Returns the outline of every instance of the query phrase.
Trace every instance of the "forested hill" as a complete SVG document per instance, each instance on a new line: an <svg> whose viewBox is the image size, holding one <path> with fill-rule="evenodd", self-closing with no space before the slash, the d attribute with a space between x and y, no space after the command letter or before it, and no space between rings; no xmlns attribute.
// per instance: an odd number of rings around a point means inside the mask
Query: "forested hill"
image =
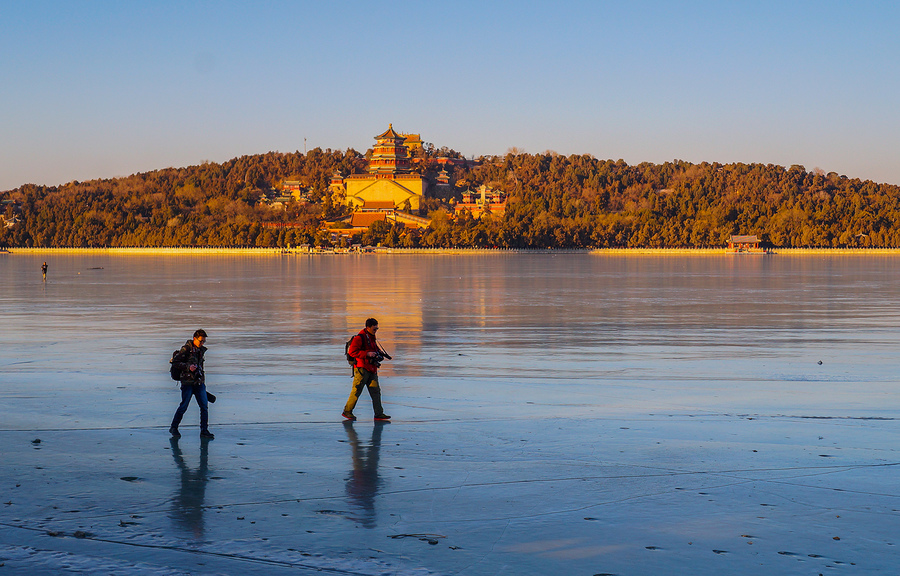
<svg viewBox="0 0 900 576"><path fill-rule="evenodd" d="M423 211L433 219L430 227L418 234L378 222L357 241L398 246L448 246L546 248L601 247L722 247L731 234L755 234L771 245L782 247L900 247L900 187L790 166L673 162L630 166L622 161L598 160L589 155L509 154L453 167L453 187L425 200ZM342 215L342 204L328 195L329 177L336 171L346 174L365 172L366 158L356 151L314 151L307 153L271 153L177 169L171 168L120 178L71 183L57 187L27 185L1 194L6 225L0 231L0 246L279 246L328 243L329 235L318 229L322 221ZM474 190L483 183L510 195L506 213L474 219L465 211L455 218L452 206L466 189ZM311 189L310 204L292 203L284 210L257 205L261 194L286 180L299 180ZM434 157L425 157L415 166L431 178L440 169Z"/></svg>

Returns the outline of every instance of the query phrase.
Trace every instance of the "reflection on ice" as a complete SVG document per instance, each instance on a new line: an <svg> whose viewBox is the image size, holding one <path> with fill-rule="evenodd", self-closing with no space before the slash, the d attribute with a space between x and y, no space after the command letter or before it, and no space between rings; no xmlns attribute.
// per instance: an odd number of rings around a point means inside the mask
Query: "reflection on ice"
<svg viewBox="0 0 900 576"><path fill-rule="evenodd" d="M361 442L352 422L348 420L343 422L351 449L352 467L348 476L346 488L350 503L358 512L352 518L365 528L373 528L377 526L376 518L375 503L381 483L378 470L379 454L381 443L382 431L386 422L382 421L376 421L372 430L370 443L366 445Z"/></svg>
<svg viewBox="0 0 900 576"><path fill-rule="evenodd" d="M482 257L197 257L49 256L51 274L43 284L31 256L7 255L0 262L0 562L9 573L234 574L245 576L332 572L363 575L488 574L778 574L895 572L898 496L897 351L900 347L900 265L886 257L748 259L505 255ZM170 442L166 433L176 389L167 373L167 361L183 335L201 325L216 334L207 374L220 397L215 406L216 445ZM348 384L342 343L369 316L377 317L394 359L380 374L392 423L338 423Z"/></svg>
<svg viewBox="0 0 900 576"><path fill-rule="evenodd" d="M206 486L209 481L208 474L208 456L209 440L202 437L200 441L199 462L197 468L193 469L188 466L180 447L178 438L172 437L170 441L172 455L179 470L179 476L180 480L178 489L173 496L171 515L176 525L189 537L196 539L204 539L204 511Z"/></svg>

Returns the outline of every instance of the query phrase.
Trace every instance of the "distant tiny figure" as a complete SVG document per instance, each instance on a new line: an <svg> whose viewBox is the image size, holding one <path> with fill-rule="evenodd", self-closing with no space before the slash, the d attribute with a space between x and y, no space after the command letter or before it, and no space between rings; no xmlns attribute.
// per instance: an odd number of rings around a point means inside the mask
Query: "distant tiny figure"
<svg viewBox="0 0 900 576"><path fill-rule="evenodd" d="M41 267L43 279L43 281L46 281L48 266L47 262L44 262Z"/></svg>
<svg viewBox="0 0 900 576"><path fill-rule="evenodd" d="M357 418L352 413L364 388L368 390L373 405L375 420L387 421L391 418L384 413L381 401L381 395L377 370L382 359L389 358L379 347L376 340L376 332L378 328L378 320L370 318L366 320L366 327L353 338L346 353L356 359L356 364L353 370L354 375L351 392L341 415L346 419L354 422Z"/></svg>
<svg viewBox="0 0 900 576"><path fill-rule="evenodd" d="M206 332L202 329L198 329L173 358L174 369L180 374L181 402L174 416L169 431L173 437L180 438L178 427L190 403L191 397L195 397L200 409L200 436L204 438L213 439L214 435L208 430L208 400L205 383L204 362L204 354L207 349L204 345L207 338Z"/></svg>

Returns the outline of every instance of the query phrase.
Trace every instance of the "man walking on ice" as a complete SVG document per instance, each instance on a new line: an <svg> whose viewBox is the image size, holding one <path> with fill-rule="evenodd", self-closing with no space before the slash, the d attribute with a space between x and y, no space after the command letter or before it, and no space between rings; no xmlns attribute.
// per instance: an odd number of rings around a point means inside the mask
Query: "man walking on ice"
<svg viewBox="0 0 900 576"><path fill-rule="evenodd" d="M208 430L208 399L205 382L204 363L204 354L207 349L204 345L207 338L206 332L202 329L198 329L175 356L173 360L174 368L180 376L182 398L169 429L170 434L177 439L181 436L178 427L190 403L192 397L196 397L200 410L200 438L213 439L214 435Z"/></svg>
<svg viewBox="0 0 900 576"><path fill-rule="evenodd" d="M377 370L383 356L377 344L376 335L378 328L378 322L374 317L366 320L365 327L352 340L347 351L350 356L356 359L356 364L353 369L354 378L351 391L342 413L343 418L354 422L357 418L352 414L364 387L368 390L373 405L375 420L386 421L391 418L384 413L381 401L381 394Z"/></svg>

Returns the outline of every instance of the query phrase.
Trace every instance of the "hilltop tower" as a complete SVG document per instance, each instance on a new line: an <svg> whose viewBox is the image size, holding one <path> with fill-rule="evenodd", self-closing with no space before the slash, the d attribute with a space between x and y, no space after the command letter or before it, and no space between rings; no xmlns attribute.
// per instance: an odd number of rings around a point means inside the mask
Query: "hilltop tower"
<svg viewBox="0 0 900 576"><path fill-rule="evenodd" d="M410 170L410 160L407 148L404 144L405 137L396 133L390 123L388 130L376 137L376 144L373 149L373 153L369 163L368 173L381 177L390 178L398 174L408 174Z"/></svg>
<svg viewBox="0 0 900 576"><path fill-rule="evenodd" d="M406 135L395 132L390 123L388 130L375 137L376 142L369 161L368 174L352 174L342 178L336 173L332 178L330 187L333 195L344 197L344 202L352 207L365 210L401 209L418 210L425 190L425 182L420 174L412 173L409 152L405 145Z"/></svg>

